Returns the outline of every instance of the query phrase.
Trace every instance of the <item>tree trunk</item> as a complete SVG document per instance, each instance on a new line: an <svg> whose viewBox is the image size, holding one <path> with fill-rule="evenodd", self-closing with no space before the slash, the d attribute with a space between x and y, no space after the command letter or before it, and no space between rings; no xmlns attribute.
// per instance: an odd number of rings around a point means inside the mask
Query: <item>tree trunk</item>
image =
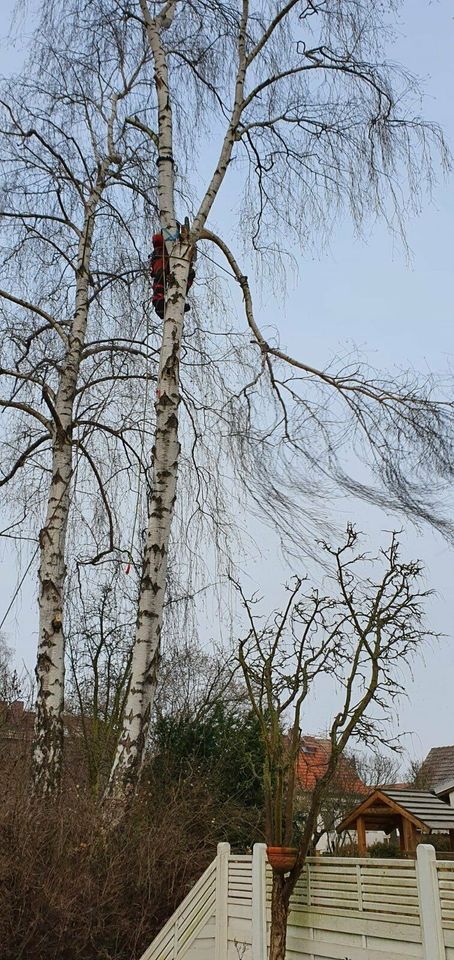
<svg viewBox="0 0 454 960"><path fill-rule="evenodd" d="M169 28L177 6L176 0L165 5L165 13L151 16L147 0L139 0L154 64L158 117L158 192L160 223L169 256L169 274L167 285L163 333L157 386L155 444L153 451L153 472L151 501L141 580L130 684L121 733L106 794L121 802L137 784L143 762L156 683L165 592L169 542L175 500L179 446L178 437L179 365L188 276L190 267L191 245L200 235L231 158L236 128L241 112L246 64L245 41L247 16L244 12L241 24L240 53L234 108L216 169L192 228L191 238L180 236L176 221L174 175L172 97L169 85L167 54L162 42L162 32Z"/></svg>
<svg viewBox="0 0 454 960"><path fill-rule="evenodd" d="M156 683L165 592L169 544L176 493L178 459L180 450L178 438L179 376L179 363L187 284L190 262L190 249L188 244L179 240L173 247L169 263L163 331L155 408L156 412L155 443L153 457L152 489L139 595L138 611L131 667L131 678L121 734L106 794L120 801L137 784L143 761Z"/></svg>
<svg viewBox="0 0 454 960"><path fill-rule="evenodd" d="M282 874L276 873L273 869L272 892L271 919L270 937L269 960L285 960L286 949L287 925L288 921L290 894L288 883Z"/></svg>
<svg viewBox="0 0 454 960"><path fill-rule="evenodd" d="M179 363L191 250L189 242L181 238L176 222L175 209L172 107L169 87L167 58L161 38L161 30L167 29L173 19L176 3L167 4L164 21L159 15L153 20L146 0L139 0L154 62L158 117L158 193L161 228L169 257L168 275L166 279L165 307L155 408L156 420L152 467L152 490L142 568L135 636L131 666L131 677L120 736L106 794L121 802L137 785L143 761L156 682L166 582L169 543L175 499L179 448L178 434L179 380Z"/></svg>
<svg viewBox="0 0 454 960"><path fill-rule="evenodd" d="M64 671L63 596L65 577L65 546L69 504L69 495L72 467L71 439L61 435L59 430L54 443L52 462L52 474L49 492L46 520L40 534L39 601L39 636L37 661L35 670L37 685L36 718L32 760L33 780L35 792L41 795L51 795L58 790L61 779L63 740Z"/></svg>
<svg viewBox="0 0 454 960"><path fill-rule="evenodd" d="M52 448L52 469L45 524L40 532L39 601L39 637L36 669L37 691L35 732L32 750L32 776L35 795L50 796L58 792L61 781L63 750L63 727L65 642L63 624L64 589L66 572L65 553L73 459L72 445L73 409L88 318L89 271L95 212L103 189L106 167L101 165L97 180L85 208L84 227L80 237L76 273L75 310L56 398L47 397L54 419L54 436Z"/></svg>

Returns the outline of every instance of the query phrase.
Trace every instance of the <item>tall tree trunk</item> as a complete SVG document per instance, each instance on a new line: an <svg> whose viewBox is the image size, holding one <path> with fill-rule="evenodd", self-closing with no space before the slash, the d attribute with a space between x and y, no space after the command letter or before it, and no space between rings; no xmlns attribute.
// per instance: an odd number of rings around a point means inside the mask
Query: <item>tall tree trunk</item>
<svg viewBox="0 0 454 960"><path fill-rule="evenodd" d="M269 960L285 960L286 950L287 925L288 921L290 894L289 883L282 874L276 873L273 869L272 892L271 918Z"/></svg>
<svg viewBox="0 0 454 960"><path fill-rule="evenodd" d="M69 503L69 495L72 467L71 438L61 429L56 428L52 460L52 471L45 524L40 532L39 603L39 635L37 661L35 671L37 683L36 717L32 761L33 779L35 794L50 795L58 790L61 779L63 740L64 668L63 601L65 574L65 548Z"/></svg>
<svg viewBox="0 0 454 960"><path fill-rule="evenodd" d="M232 114L215 171L192 227L191 234L183 239L177 227L175 209L172 102L169 82L167 57L161 34L171 26L177 5L175 0L164 5L163 12L152 19L147 0L139 0L154 64L158 117L158 191L160 223L169 256L169 280L166 300L157 389L155 441L153 452L153 469L152 492L146 543L144 554L130 684L121 733L106 794L120 801L137 785L143 761L156 682L165 591L169 543L175 499L179 446L178 438L179 364L187 285L192 247L200 236L230 161L242 107L246 66L246 40L247 8L242 11L239 42L239 61Z"/></svg>
<svg viewBox="0 0 454 960"><path fill-rule="evenodd" d="M131 677L122 728L107 793L117 799L122 799L127 792L136 785L140 774L149 726L156 681L165 593L169 543L176 493L177 470L180 447L178 439L178 410L180 398L179 379L179 363L187 282L190 263L190 247L179 240L174 246L170 260L155 408L156 414L155 440L152 469L152 489L139 595L138 611L131 667Z"/></svg>
<svg viewBox="0 0 454 960"><path fill-rule="evenodd" d="M172 105L169 87L167 59L160 33L171 24L176 3L166 5L165 20L158 16L152 20L146 0L139 0L155 67L155 79L158 110L158 193L161 228L169 257L169 268L166 280L165 307L155 408L156 414L155 441L152 453L152 489L139 595L138 610L131 666L131 676L121 732L107 788L106 795L122 801L137 784L142 766L156 682L165 592L169 543L175 499L179 449L178 433L179 381L179 365L191 246L180 237L175 214Z"/></svg>
<svg viewBox="0 0 454 960"><path fill-rule="evenodd" d="M66 574L65 553L73 459L72 448L73 411L88 315L89 266L92 244L95 212L103 189L106 167L101 164L97 179L85 208L84 227L80 237L76 273L75 310L56 398L46 395L54 420L54 435L52 453L52 469L45 524L40 532L39 601L39 633L36 669L37 691L35 732L32 750L32 775L35 795L52 796L59 791L62 771L65 642L63 623L64 591Z"/></svg>

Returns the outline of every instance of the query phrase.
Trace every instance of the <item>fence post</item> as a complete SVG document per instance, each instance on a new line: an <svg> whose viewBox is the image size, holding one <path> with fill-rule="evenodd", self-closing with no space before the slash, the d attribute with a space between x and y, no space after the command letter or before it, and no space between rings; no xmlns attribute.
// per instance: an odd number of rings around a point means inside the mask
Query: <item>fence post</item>
<svg viewBox="0 0 454 960"><path fill-rule="evenodd" d="M433 846L428 844L419 844L417 848L417 875L421 920L423 952L424 960L445 960L445 950L442 923L439 889L436 865L436 854Z"/></svg>
<svg viewBox="0 0 454 960"><path fill-rule="evenodd" d="M218 843L217 849L216 868L216 916L215 939L215 960L227 960L228 946L228 888L230 843Z"/></svg>
<svg viewBox="0 0 454 960"><path fill-rule="evenodd" d="M253 848L252 863L252 960L265 960L267 953L266 903L266 845L262 843L256 843Z"/></svg>

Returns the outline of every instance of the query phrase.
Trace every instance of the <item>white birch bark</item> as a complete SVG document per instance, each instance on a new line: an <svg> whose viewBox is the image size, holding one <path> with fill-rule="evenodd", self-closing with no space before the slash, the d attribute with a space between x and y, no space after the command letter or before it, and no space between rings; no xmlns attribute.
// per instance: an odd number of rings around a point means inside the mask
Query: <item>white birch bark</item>
<svg viewBox="0 0 454 960"><path fill-rule="evenodd" d="M53 795L59 788L62 770L65 642L63 624L64 589L66 572L65 559L65 548L70 499L73 456L72 428L74 403L88 318L89 268L96 209L104 186L107 162L100 166L95 184L85 207L84 226L80 236L76 272L75 310L64 363L55 400L48 398L53 414L52 466L45 523L40 532L39 601L39 633L36 669L37 691L35 732L32 753L33 782L35 794Z"/></svg>
<svg viewBox="0 0 454 960"><path fill-rule="evenodd" d="M189 270L189 245L177 242L169 266L169 286L166 296L165 315L157 387L155 444L153 449L152 490L139 596L138 611L131 667L131 676L122 729L110 778L107 794L121 801L130 787L134 787L140 774L149 727L156 683L166 582L169 542L176 495L177 470L180 447L178 439L179 375L179 362L187 279Z"/></svg>
<svg viewBox="0 0 454 960"><path fill-rule="evenodd" d="M245 38L248 15L248 0L244 0L238 43L239 56L233 109L216 167L188 238L169 241L176 233L172 117L172 108L166 55L160 33L170 25L175 12L176 2L169 0L161 14L153 20L150 15L147 0L139 0L154 61L156 91L158 106L158 192L161 226L170 258L168 288L166 292L164 321L157 389L155 445L153 451L152 493L139 596L138 613L131 669L131 679L121 733L106 794L121 802L137 784L143 763L156 685L165 594L169 542L175 501L179 450L178 434L179 366L187 283L192 246L200 235L229 165L242 109L246 68Z"/></svg>
<svg viewBox="0 0 454 960"><path fill-rule="evenodd" d="M156 683L166 583L169 542L176 495L177 470L180 448L178 438L178 411L180 399L179 367L186 295L192 245L179 236L175 216L172 113L166 56L159 32L170 24L176 4L170 2L161 16L152 21L145 0L140 1L154 60L156 90L158 105L158 194L161 226L169 255L169 267L166 279L165 306L155 407L156 416L155 441L152 453L152 488L139 594L138 611L131 667L131 677L122 728L106 794L122 801L130 788L136 785L142 766Z"/></svg>

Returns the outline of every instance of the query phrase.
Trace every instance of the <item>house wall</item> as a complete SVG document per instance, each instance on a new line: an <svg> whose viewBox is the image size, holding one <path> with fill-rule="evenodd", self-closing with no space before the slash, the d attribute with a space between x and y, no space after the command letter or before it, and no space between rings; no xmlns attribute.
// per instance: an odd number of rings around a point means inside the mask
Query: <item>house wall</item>
<svg viewBox="0 0 454 960"><path fill-rule="evenodd" d="M333 831L332 833L325 833L321 838L316 845L316 850L320 853L325 853L330 850L336 849L331 842L339 839L337 832ZM377 842L383 842L387 836L383 831L367 831L366 834L367 845L370 846ZM350 834L348 832L347 842L356 843L357 838L355 830Z"/></svg>

